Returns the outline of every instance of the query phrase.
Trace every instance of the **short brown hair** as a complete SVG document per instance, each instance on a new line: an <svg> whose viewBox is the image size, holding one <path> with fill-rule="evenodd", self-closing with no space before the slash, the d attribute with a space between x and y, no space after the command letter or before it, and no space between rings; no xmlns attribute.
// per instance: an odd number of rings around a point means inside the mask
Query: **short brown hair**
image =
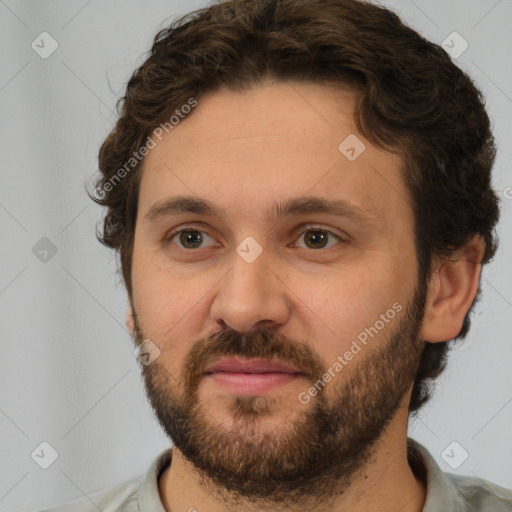
<svg viewBox="0 0 512 512"><path fill-rule="evenodd" d="M496 151L482 96L469 77L455 64L441 47L428 41L406 25L392 11L365 1L351 0L229 0L193 12L176 20L156 35L148 58L133 74L118 105L119 119L99 150L100 176L96 184L97 195L91 198L108 209L103 222L103 232L97 239L120 254L122 275L128 292L132 298L131 268L142 161L115 186L106 187L118 171L143 144L147 137L181 105L221 86L249 89L267 78L351 85L357 93L358 100L354 116L359 131L377 146L401 154L403 162L403 176L414 208L415 240L422 284L431 276L433 256L449 257L473 235L480 234L486 244L483 265L493 257L497 244L494 229L499 217L498 199L491 187L491 173ZM449 340L439 343L426 343L416 377L409 407L410 412L416 412L431 396L430 384L445 368ZM456 340L464 339L468 331L473 302Z"/></svg>

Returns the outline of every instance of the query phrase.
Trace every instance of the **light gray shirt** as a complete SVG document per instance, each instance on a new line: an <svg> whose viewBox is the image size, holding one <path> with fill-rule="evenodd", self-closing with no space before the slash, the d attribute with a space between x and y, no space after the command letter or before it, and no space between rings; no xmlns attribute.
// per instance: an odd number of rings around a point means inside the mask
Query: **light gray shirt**
<svg viewBox="0 0 512 512"><path fill-rule="evenodd" d="M423 512L512 512L512 491L477 477L460 476L442 471L437 463L425 447L411 438L407 438L408 460L414 474L425 482L427 491ZM161 474L170 463L172 453L170 448L162 452L155 458L146 474L138 476L121 484L81 497L40 512L122 512L166 512L159 496L158 479ZM192 503L190 510L194 510Z"/></svg>

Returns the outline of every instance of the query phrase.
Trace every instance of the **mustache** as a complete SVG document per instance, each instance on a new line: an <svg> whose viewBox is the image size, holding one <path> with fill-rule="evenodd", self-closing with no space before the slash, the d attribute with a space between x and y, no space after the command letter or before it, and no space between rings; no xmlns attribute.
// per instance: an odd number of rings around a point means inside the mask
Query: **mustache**
<svg viewBox="0 0 512 512"><path fill-rule="evenodd" d="M315 381L321 378L327 366L321 357L305 342L292 339L285 335L276 332L264 327L242 333L230 328L211 335L207 338L197 341L192 347L187 355L183 369L183 378L186 382L188 388L193 391L209 365L219 359L226 356L237 356L241 358L260 358L268 360L277 360L295 367L307 377Z"/></svg>

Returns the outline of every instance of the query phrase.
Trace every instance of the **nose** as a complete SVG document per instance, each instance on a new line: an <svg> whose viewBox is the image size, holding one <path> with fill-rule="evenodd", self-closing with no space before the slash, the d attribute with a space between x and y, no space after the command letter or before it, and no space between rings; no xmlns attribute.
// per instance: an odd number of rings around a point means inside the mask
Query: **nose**
<svg viewBox="0 0 512 512"><path fill-rule="evenodd" d="M288 320L291 302L287 299L287 289L281 280L276 277L277 272L271 270L268 266L268 259L262 255L250 264L245 261L235 252L231 269L219 284L219 288L211 306L211 315L213 320L224 328L228 326L239 332L246 332L257 327L273 327L284 324Z"/></svg>

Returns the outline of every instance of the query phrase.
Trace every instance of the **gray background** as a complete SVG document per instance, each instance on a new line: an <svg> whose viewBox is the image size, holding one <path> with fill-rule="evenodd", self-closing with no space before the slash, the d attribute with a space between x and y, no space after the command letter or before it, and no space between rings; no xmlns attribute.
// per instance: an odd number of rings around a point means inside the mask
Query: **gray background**
<svg viewBox="0 0 512 512"><path fill-rule="evenodd" d="M142 61L156 31L175 15L205 4L195 1L28 1L0 0L0 131L1 137L0 244L0 510L16 512L37 510L113 485L144 472L157 454L169 445L147 403L131 340L124 323L127 300L122 286L115 275L115 256L95 240L95 228L103 212L87 198L83 186L96 174L98 147L113 125L115 100L130 74ZM440 43L455 30L469 43L469 48L455 61L472 76L485 95L500 151L495 169L494 186L502 199L501 246L495 260L483 273L483 299L477 307L470 336L461 347L452 352L447 372L440 379L435 397L411 426L410 435L427 446L445 471L477 475L512 489L512 391L510 330L512 313L512 187L510 135L512 131L512 72L510 67L512 0L403 0L387 3L430 40ZM30 455L45 440L58 452L58 459L47 469L42 469ZM44 60L30 46L44 30L58 42L58 49ZM456 440L456 459L465 449L470 456L456 470L448 466L441 453ZM49 243L41 238L48 237L58 252L35 255L32 247Z"/></svg>

